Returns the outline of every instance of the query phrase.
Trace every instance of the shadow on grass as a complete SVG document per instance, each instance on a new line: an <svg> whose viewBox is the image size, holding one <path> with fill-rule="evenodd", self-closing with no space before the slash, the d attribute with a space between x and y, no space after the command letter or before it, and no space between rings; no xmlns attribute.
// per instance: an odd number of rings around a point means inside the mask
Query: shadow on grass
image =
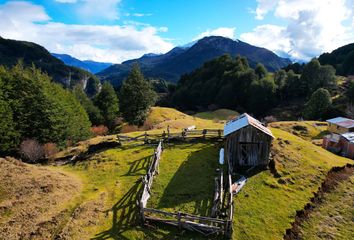
<svg viewBox="0 0 354 240"><path fill-rule="evenodd" d="M192 153L188 157L179 167L176 171L174 175L165 188L158 204L158 209L167 208L178 208L183 207L183 204L191 205L189 213L205 216L209 216L210 214L212 199L214 192L214 177L217 175L215 171L218 166L218 151L216 146L208 146ZM165 164L168 164L169 159L164 158Z"/></svg>
<svg viewBox="0 0 354 240"><path fill-rule="evenodd" d="M141 185L139 180L133 186L111 209L107 210L107 212L112 212L112 225L111 229L107 230L96 235L93 239L97 240L110 239L126 239L121 234L127 230L133 228L138 222L138 211L136 203L137 197L141 190Z"/></svg>
<svg viewBox="0 0 354 240"><path fill-rule="evenodd" d="M147 171L152 161L152 156L148 156L134 161L129 163L130 167L127 173L124 175L122 176L142 176L141 171Z"/></svg>

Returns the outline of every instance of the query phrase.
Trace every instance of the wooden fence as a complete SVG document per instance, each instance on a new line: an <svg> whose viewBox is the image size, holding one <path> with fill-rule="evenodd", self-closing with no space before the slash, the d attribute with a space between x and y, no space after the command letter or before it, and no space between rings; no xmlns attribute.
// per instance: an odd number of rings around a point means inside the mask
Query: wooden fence
<svg viewBox="0 0 354 240"><path fill-rule="evenodd" d="M220 172L220 176L216 179L214 200L212 210L212 216L210 217L198 216L180 212L175 213L149 208L147 206L148 201L152 193L151 190L154 178L158 174L159 164L163 148L162 144L163 140L160 141L154 153L152 162L146 174L142 179L143 189L141 196L138 203L140 211L140 216L144 225L149 222L155 222L175 226L180 230L184 229L198 232L206 236L214 234L222 234L231 239L232 229L233 207L232 183L231 174L228 174L228 178L225 182L224 177L222 169ZM224 189L224 181L227 187Z"/></svg>
<svg viewBox="0 0 354 240"><path fill-rule="evenodd" d="M125 142L142 141L146 143L155 142L162 140L166 142L167 141L174 140L178 140L199 139L203 138L204 139L222 139L223 137L223 130L221 129L211 129L191 130L185 129L180 132L172 133L171 133L167 130L160 134L149 134L146 132L143 134L133 137L128 136L120 134L117 135L117 138L118 142Z"/></svg>

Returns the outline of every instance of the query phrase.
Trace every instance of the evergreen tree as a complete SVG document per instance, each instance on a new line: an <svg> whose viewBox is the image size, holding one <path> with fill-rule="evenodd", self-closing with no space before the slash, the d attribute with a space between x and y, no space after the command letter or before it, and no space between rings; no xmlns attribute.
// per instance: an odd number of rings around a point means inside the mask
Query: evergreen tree
<svg viewBox="0 0 354 240"><path fill-rule="evenodd" d="M49 77L34 67L30 68L24 68L20 63L11 69L0 68L0 78L3 79L1 89L2 93L5 98L5 105L1 103L2 107L1 112L5 111L7 115L3 118L12 122L15 135L11 136L11 141L17 144L26 139L35 139L42 144L49 142L57 143L58 145L63 146L70 140L74 142L86 139L90 136L90 123L86 113L80 104L70 92L64 89L61 85L53 83Z"/></svg>
<svg viewBox="0 0 354 240"><path fill-rule="evenodd" d="M350 82L349 87L347 90L346 95L350 103L354 103L354 82Z"/></svg>
<svg viewBox="0 0 354 240"><path fill-rule="evenodd" d="M4 92L4 88L5 84L3 84L1 76L2 74L5 70L4 68L0 66L0 137L0 155L10 153L14 151L19 143L19 132L15 130L15 125L13 121L13 114L11 109L6 99Z"/></svg>
<svg viewBox="0 0 354 240"><path fill-rule="evenodd" d="M73 90L73 94L83 107L87 113L92 124L95 125L99 125L104 123L104 121L99 109L99 108L95 106L91 100L85 93L80 85L76 85Z"/></svg>
<svg viewBox="0 0 354 240"><path fill-rule="evenodd" d="M125 120L129 122L130 124L141 125L143 124L147 116L150 107L154 105L157 99L157 94L153 90L151 84L145 80L142 74L138 65L134 65L129 75L125 81L124 81L120 90L120 105L121 111Z"/></svg>
<svg viewBox="0 0 354 240"><path fill-rule="evenodd" d="M264 66L263 64L259 63L256 65L255 72L259 79L260 79L264 78L267 74L267 70Z"/></svg>
<svg viewBox="0 0 354 240"><path fill-rule="evenodd" d="M251 84L248 104L248 109L253 113L257 115L263 115L265 114L267 110L274 106L275 100L275 96L276 86L273 79L265 78L255 81Z"/></svg>
<svg viewBox="0 0 354 240"><path fill-rule="evenodd" d="M316 59L312 59L305 67L301 76L300 80L303 91L308 95L313 93L316 89L321 88L325 88L329 87L335 83L335 69L331 66L321 66L318 60Z"/></svg>
<svg viewBox="0 0 354 240"><path fill-rule="evenodd" d="M330 94L327 89L322 88L320 88L314 92L311 96L310 100L306 103L304 113L305 117L309 119L318 119L322 117L324 113L325 113L330 110L330 109L332 105L332 101L330 95Z"/></svg>
<svg viewBox="0 0 354 240"><path fill-rule="evenodd" d="M100 93L96 96L94 100L94 104L99 108L103 117L105 125L109 127L111 129L113 128L115 119L118 117L119 109L119 105L118 98L113 87L110 83L106 82L104 82L101 89Z"/></svg>

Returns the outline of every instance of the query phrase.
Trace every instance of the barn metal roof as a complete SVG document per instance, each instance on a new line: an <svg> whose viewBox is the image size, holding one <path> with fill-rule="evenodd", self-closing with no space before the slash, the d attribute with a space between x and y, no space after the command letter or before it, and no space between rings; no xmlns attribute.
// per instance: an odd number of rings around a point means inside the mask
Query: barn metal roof
<svg viewBox="0 0 354 240"><path fill-rule="evenodd" d="M354 143L354 132L350 132L346 133L340 135L348 141L352 143Z"/></svg>
<svg viewBox="0 0 354 240"><path fill-rule="evenodd" d="M246 113L245 113L227 122L224 127L224 136L226 136L232 133L237 131L242 128L247 126L250 125L256 128L265 133L273 138L274 138L271 131L260 122L256 119L252 117Z"/></svg>
<svg viewBox="0 0 354 240"><path fill-rule="evenodd" d="M354 120L342 117L338 117L336 118L335 118L327 120L328 123L331 123L337 125L341 127L348 128L354 128Z"/></svg>

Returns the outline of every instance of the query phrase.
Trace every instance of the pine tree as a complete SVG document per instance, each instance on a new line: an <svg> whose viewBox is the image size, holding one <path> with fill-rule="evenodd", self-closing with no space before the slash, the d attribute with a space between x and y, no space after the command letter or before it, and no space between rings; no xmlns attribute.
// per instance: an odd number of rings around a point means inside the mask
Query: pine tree
<svg viewBox="0 0 354 240"><path fill-rule="evenodd" d="M104 123L104 120L98 107L95 106L89 97L85 93L80 85L76 85L73 90L73 94L83 107L87 113L92 124L95 125L99 125Z"/></svg>
<svg viewBox="0 0 354 240"><path fill-rule="evenodd" d="M157 99L157 94L153 90L152 86L149 82L145 80L143 74L142 74L138 65L134 65L129 75L122 85L120 92L120 108L124 118L127 121L131 124L139 125L143 124L147 116L150 107L154 105Z"/></svg>
<svg viewBox="0 0 354 240"><path fill-rule="evenodd" d="M105 125L112 129L114 125L114 122L118 115L119 111L119 104L117 96L114 89L110 83L106 82L102 85L102 88L100 92L94 99L94 104L99 108L103 117Z"/></svg>

